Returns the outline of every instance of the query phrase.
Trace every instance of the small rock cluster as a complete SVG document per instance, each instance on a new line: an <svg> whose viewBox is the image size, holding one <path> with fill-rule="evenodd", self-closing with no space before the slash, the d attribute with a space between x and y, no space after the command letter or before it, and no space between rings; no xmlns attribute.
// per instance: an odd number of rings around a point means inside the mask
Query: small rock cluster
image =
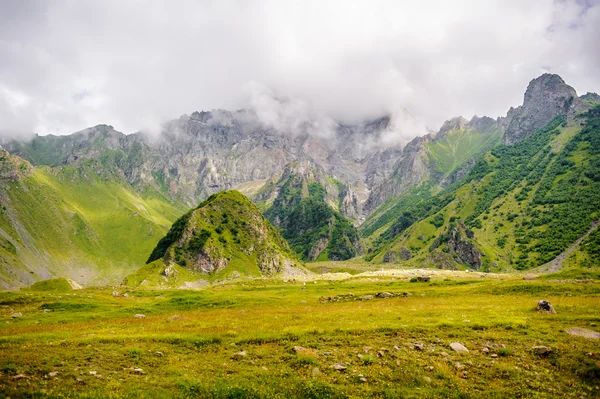
<svg viewBox="0 0 600 399"><path fill-rule="evenodd" d="M325 297L322 297L318 300L322 303L333 302L355 301L359 300L363 301L367 300L371 300L375 298L379 298L384 299L396 297L407 297L411 295L410 293L406 292L398 293L384 292L380 292L373 295L355 296L353 293L337 295Z"/></svg>

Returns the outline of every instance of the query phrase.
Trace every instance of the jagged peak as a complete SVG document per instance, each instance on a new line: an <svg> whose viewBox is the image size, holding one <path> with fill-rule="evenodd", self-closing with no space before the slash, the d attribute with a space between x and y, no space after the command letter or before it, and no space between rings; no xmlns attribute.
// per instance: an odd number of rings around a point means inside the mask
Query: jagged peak
<svg viewBox="0 0 600 399"><path fill-rule="evenodd" d="M454 130L459 130L464 129L469 122L468 120L461 116L455 117L449 120L445 121L437 134L436 133L436 138L441 138L445 136L450 132Z"/></svg>
<svg viewBox="0 0 600 399"><path fill-rule="evenodd" d="M594 102L600 103L600 95L594 92L589 92L585 94L579 97L583 100L585 101Z"/></svg>
<svg viewBox="0 0 600 399"><path fill-rule="evenodd" d="M559 75L555 74L546 73L530 81L524 96L524 104L537 98L543 96L544 93L551 92L565 91L567 95L572 95L573 97L577 97L575 89L565 83L565 82Z"/></svg>

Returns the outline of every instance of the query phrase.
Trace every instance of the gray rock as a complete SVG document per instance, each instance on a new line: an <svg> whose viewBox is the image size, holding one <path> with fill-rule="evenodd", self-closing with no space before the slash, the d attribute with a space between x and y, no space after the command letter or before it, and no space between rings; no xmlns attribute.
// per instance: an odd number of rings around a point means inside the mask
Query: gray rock
<svg viewBox="0 0 600 399"><path fill-rule="evenodd" d="M574 336L577 336L589 339L600 339L600 333L592 330L577 327L573 327L566 330L567 333Z"/></svg>
<svg viewBox="0 0 600 399"><path fill-rule="evenodd" d="M23 314L21 312L18 312L14 313L10 316L13 318L19 318L23 317Z"/></svg>
<svg viewBox="0 0 600 399"><path fill-rule="evenodd" d="M294 346L293 349L294 352L297 353L301 353L307 351L307 348L305 348L301 346Z"/></svg>
<svg viewBox="0 0 600 399"><path fill-rule="evenodd" d="M140 375L145 374L143 370L144 369L138 368L134 368L133 372L135 373L133 374L137 374Z"/></svg>
<svg viewBox="0 0 600 399"><path fill-rule="evenodd" d="M49 372L48 375L50 377L55 377L59 374L58 373L57 371L51 371L53 372Z"/></svg>
<svg viewBox="0 0 600 399"><path fill-rule="evenodd" d="M134 318L142 319L140 318L144 318L147 317L143 314L136 314L135 313Z"/></svg>
<svg viewBox="0 0 600 399"><path fill-rule="evenodd" d="M112 294L113 297L121 297L122 295L122 293L117 291L113 291Z"/></svg>
<svg viewBox="0 0 600 399"><path fill-rule="evenodd" d="M456 352L463 353L468 353L469 351L464 345L458 342L454 342L450 344L450 348Z"/></svg>
<svg viewBox="0 0 600 399"><path fill-rule="evenodd" d="M374 296L372 295L366 295L361 297L360 296L360 300L367 301L365 300L370 300L374 299Z"/></svg>
<svg viewBox="0 0 600 399"><path fill-rule="evenodd" d="M320 376L322 374L319 368L317 367L313 367L311 373L314 376Z"/></svg>
<svg viewBox="0 0 600 399"><path fill-rule="evenodd" d="M247 357L248 356L246 351L238 351L240 352L236 352L233 356L233 358L239 360Z"/></svg>
<svg viewBox="0 0 600 399"><path fill-rule="evenodd" d="M375 296L379 298L390 298L395 296L394 294L387 292L379 292L381 293L377 293Z"/></svg>
<svg viewBox="0 0 600 399"><path fill-rule="evenodd" d="M551 348L550 348L546 346L533 346L532 349L533 353L539 356L546 356L550 355L552 351Z"/></svg>
<svg viewBox="0 0 600 399"><path fill-rule="evenodd" d="M347 367L341 364L335 364L331 367L337 371L344 371L348 368Z"/></svg>
<svg viewBox="0 0 600 399"><path fill-rule="evenodd" d="M541 313L556 314L556 311L549 301L545 300L540 300L537 305L536 310Z"/></svg>
<svg viewBox="0 0 600 399"><path fill-rule="evenodd" d="M413 347L416 350L423 351L425 349L425 345L420 343L415 343L414 342Z"/></svg>
<svg viewBox="0 0 600 399"><path fill-rule="evenodd" d="M543 127L558 115L573 115L590 107L577 97L576 90L566 84L560 76L553 74L544 74L530 82L525 93L523 104L515 109L511 108L502 123L506 125L503 141L508 145L516 143L532 134L538 129Z"/></svg>

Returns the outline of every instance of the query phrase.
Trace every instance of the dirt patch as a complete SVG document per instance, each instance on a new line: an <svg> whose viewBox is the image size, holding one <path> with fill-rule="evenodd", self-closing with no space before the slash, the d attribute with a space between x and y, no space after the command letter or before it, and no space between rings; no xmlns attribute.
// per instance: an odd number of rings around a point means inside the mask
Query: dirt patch
<svg viewBox="0 0 600 399"><path fill-rule="evenodd" d="M582 328L574 327L575 328L570 328L566 330L567 333L571 335L583 337L589 339L600 339L600 333L599 333L595 331Z"/></svg>

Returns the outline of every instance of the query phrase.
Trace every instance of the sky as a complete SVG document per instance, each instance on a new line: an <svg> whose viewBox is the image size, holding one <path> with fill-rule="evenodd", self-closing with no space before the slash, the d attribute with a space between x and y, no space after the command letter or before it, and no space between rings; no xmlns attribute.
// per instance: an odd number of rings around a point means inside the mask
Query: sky
<svg viewBox="0 0 600 399"><path fill-rule="evenodd" d="M392 1L264 0L246 1L70 0L4 0L0 2L0 132L17 138L32 134L68 134L98 124L108 124L125 133L157 130L162 122L199 110L253 108L263 123L292 132L307 121L316 134L328 135L337 122L355 123L385 114L399 115L395 122L402 136L413 136L437 130L445 120L455 116L504 116L510 106L520 106L527 83L544 72L557 73L581 95L588 91L600 92L600 1L503 0L499 1Z"/></svg>

